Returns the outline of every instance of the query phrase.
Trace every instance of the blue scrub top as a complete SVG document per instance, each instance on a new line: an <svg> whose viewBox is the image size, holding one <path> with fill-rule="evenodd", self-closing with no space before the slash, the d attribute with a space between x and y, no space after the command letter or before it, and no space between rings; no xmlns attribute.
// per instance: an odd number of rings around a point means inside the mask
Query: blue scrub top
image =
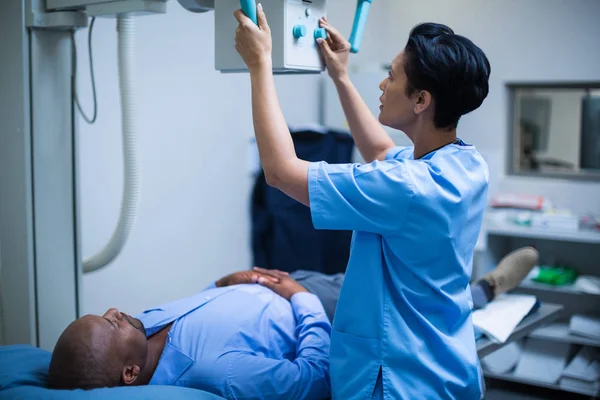
<svg viewBox="0 0 600 400"><path fill-rule="evenodd" d="M390 399L481 399L483 390L471 317L472 301L468 285L471 276L473 254L485 209L489 174L486 162L474 147L459 140L415 161L412 148L394 148L383 162L375 161L369 164L343 164L311 163L309 167L309 193L312 218L316 229L354 230L351 253L333 324L330 360L333 399L362 399L374 397ZM375 387L381 370L380 384L376 392Z"/></svg>

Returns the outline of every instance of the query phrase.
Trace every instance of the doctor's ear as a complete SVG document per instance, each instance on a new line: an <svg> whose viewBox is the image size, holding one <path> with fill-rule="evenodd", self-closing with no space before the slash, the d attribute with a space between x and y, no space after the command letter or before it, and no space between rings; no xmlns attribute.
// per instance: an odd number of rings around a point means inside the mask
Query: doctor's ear
<svg viewBox="0 0 600 400"><path fill-rule="evenodd" d="M140 367L136 365L127 365L123 367L121 378L124 385L128 386L134 384L134 383L138 377L140 372Z"/></svg>
<svg viewBox="0 0 600 400"><path fill-rule="evenodd" d="M432 98L431 93L427 91L422 90L417 93L416 98L414 110L415 114L419 114L423 112L429 108L432 102Z"/></svg>

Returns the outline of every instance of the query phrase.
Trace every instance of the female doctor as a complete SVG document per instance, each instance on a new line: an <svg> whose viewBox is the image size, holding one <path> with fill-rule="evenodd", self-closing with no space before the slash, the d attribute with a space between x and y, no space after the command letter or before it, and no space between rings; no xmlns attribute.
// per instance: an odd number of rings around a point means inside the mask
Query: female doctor
<svg viewBox="0 0 600 400"><path fill-rule="evenodd" d="M258 27L239 10L235 14L239 24L236 34L236 48L250 70L254 127L261 161L268 184L310 207L315 229L354 230L351 253L336 313L331 340L331 382L333 399L480 399L482 392L471 314L472 302L468 288L472 265L472 256L480 228L486 200L488 173L486 163L474 147L457 138L456 129L460 117L478 108L487 96L490 65L482 50L444 25L428 23L417 26L411 31L405 48L394 58L389 75L379 86L382 91L379 123L401 130L410 138L415 147L397 148L371 113L350 81L347 70L350 45L323 17L319 23L327 30L328 39L318 42L329 72L335 84L353 137L366 163L333 165L322 162L310 163L297 158L291 137L278 102L272 72L271 35L266 16L258 5Z"/></svg>

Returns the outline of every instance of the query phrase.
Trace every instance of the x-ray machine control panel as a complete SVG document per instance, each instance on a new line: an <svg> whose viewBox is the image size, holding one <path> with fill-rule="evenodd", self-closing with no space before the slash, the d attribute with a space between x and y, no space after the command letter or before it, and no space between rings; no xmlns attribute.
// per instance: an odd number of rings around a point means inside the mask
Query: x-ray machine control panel
<svg viewBox="0 0 600 400"><path fill-rule="evenodd" d="M326 38L326 31L319 26L319 20L322 16L326 16L326 0L261 0L272 34L273 50L273 64L274 72L285 73L300 72L304 73L312 71L317 73L324 70L324 64L318 48L317 38ZM235 48L235 32L238 24L233 15L234 11L240 8L240 0L217 0L215 4L215 68L223 72L237 72L246 70L246 66Z"/></svg>

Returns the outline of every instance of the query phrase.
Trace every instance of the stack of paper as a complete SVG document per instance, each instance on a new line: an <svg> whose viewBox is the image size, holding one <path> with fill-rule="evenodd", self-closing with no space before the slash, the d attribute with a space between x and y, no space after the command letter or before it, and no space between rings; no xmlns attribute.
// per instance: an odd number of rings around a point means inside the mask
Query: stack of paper
<svg viewBox="0 0 600 400"><path fill-rule="evenodd" d="M573 390L581 392L598 392L600 389L600 354L597 350L590 347L582 347L575 357L567 366L562 373L560 381L560 386L568 390Z"/></svg>
<svg viewBox="0 0 600 400"><path fill-rule="evenodd" d="M518 362L521 354L521 347L519 342L511 342L499 349L481 359L481 365L485 370L500 374L505 374L512 370Z"/></svg>
<svg viewBox="0 0 600 400"><path fill-rule="evenodd" d="M538 228L569 231L577 231L579 228L579 218L568 210L554 210L547 212L533 215L531 222L531 228Z"/></svg>
<svg viewBox="0 0 600 400"><path fill-rule="evenodd" d="M570 347L570 343L557 342L546 340L540 340L532 338L527 338L523 347L523 351L514 372L515 377L525 378L546 383L555 384L561 376L566 364Z"/></svg>
<svg viewBox="0 0 600 400"><path fill-rule="evenodd" d="M504 343L508 338L522 319L530 312L536 301L536 297L531 295L513 294L503 294L487 305L485 308L474 311L472 318L474 325L480 329L492 340L497 342Z"/></svg>
<svg viewBox="0 0 600 400"><path fill-rule="evenodd" d="M600 318L595 318L578 314L576 314L571 317L569 328L570 333L581 336L589 337L590 338L600 340Z"/></svg>

